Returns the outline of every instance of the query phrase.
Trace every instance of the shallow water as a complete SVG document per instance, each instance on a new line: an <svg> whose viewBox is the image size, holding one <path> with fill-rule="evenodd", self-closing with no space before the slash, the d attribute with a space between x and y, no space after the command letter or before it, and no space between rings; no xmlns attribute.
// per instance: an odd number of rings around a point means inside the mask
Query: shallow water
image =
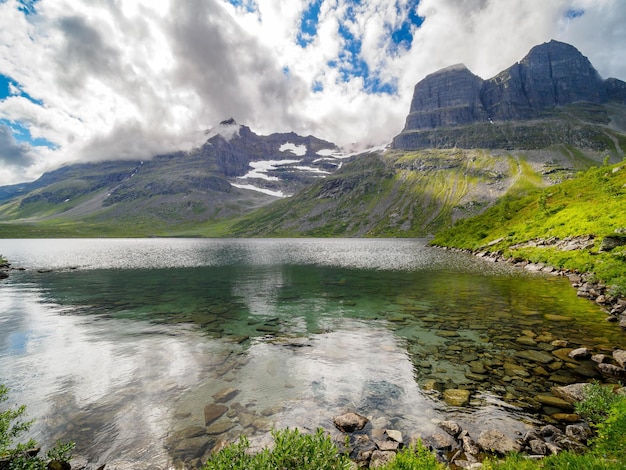
<svg viewBox="0 0 626 470"><path fill-rule="evenodd" d="M76 440L78 453L93 461L121 467L165 467L179 461L195 462L221 440L233 440L243 432L259 447L267 442L269 429L294 426L310 431L321 426L333 433L332 416L353 410L370 417L375 427L400 429L407 436L423 436L434 430L439 419L458 419L474 433L494 425L515 436L536 419L556 411L538 407L532 396L548 393L552 385L593 379L592 365L559 359L551 341L566 338L570 347L587 346L595 352L607 351L623 342L623 336L593 303L578 298L565 279L521 272L515 268L425 246L424 240L273 240L127 239L123 240L2 240L0 252L23 271L14 271L0 286L0 380L11 388L11 403L27 403L29 416L37 420L32 433L39 441ZM464 388L472 391L472 404L462 408L447 407L437 393L424 390L433 386L437 389ZM542 362L518 356L529 349L552 358ZM206 425L205 408L225 410L222 416Z"/></svg>

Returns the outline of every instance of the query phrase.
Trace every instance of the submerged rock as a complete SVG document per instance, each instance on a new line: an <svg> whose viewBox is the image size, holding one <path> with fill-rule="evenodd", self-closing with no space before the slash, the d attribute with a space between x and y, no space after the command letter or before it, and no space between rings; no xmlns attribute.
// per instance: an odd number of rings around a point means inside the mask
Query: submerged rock
<svg viewBox="0 0 626 470"><path fill-rule="evenodd" d="M443 398L446 403L451 406L466 406L469 402L470 397L471 393L469 390L457 389L446 389L443 394Z"/></svg>
<svg viewBox="0 0 626 470"><path fill-rule="evenodd" d="M554 396L548 395L538 395L533 398L537 401L543 405L559 408L565 410L572 410L573 408L572 404L560 398Z"/></svg>
<svg viewBox="0 0 626 470"><path fill-rule="evenodd" d="M515 355L516 357L543 364L548 364L554 361L554 359L551 355L544 352L533 350L525 350L523 351L518 351Z"/></svg>
<svg viewBox="0 0 626 470"><path fill-rule="evenodd" d="M210 404L205 406L204 411L205 421L205 425L208 426L219 418L228 411L228 407L224 405L218 404Z"/></svg>
<svg viewBox="0 0 626 470"><path fill-rule="evenodd" d="M568 353L568 356L576 360L586 359L590 357L591 355L590 351L586 348L582 347L580 348L574 349Z"/></svg>

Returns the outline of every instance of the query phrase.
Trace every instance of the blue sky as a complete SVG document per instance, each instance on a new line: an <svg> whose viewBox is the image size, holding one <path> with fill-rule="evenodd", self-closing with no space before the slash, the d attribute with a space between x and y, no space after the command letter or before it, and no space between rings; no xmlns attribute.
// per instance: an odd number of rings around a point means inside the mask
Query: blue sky
<svg viewBox="0 0 626 470"><path fill-rule="evenodd" d="M44 138L34 138L31 134L28 124L19 120L11 120L4 118L0 120L0 125L8 127L11 131L16 142L20 144L26 144L32 146L44 146L52 149L56 145ZM0 73L0 101L10 96L20 96L39 106L44 106L43 101L35 99L20 89L19 83Z"/></svg>
<svg viewBox="0 0 626 470"><path fill-rule="evenodd" d="M603 77L626 78L626 11L621 0L388 0L139 0L96 2L90 0L0 0L0 185L32 179L67 162L113 159L147 159L159 153L193 148L203 142L205 130L230 117L260 133L293 131L330 140L351 151L389 142L403 127L415 84L431 72L461 62L482 78L489 78L522 58L533 46L554 39L570 43L588 57Z"/></svg>

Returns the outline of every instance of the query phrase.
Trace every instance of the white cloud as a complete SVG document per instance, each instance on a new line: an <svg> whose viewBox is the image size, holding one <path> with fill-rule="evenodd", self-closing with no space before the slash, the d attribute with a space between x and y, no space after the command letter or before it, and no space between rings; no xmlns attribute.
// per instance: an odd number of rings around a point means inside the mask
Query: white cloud
<svg viewBox="0 0 626 470"><path fill-rule="evenodd" d="M405 48L393 47L389 32L399 29L409 13L410 0L373 0L359 4L350 0L323 0L315 32L305 48L297 43L303 13L310 7L310 0L256 0L256 9L232 6L227 0L130 0L122 2L90 2L86 0L41 0L35 4L36 13L25 16L16 0L0 1L0 72L14 81L9 95L0 102L0 119L27 127L34 138L44 138L55 144L56 148L33 147L21 164L0 173L0 185L15 182L65 162L117 158L147 159L153 154L191 148L207 138L202 131L230 116L260 133L293 131L326 139L343 146L379 145L388 141L402 129L415 83L432 71L462 61L475 73L487 79L520 59L535 45L555 38L579 47L604 77L626 78L626 12L620 0L475 0L420 0L417 12L425 19ZM364 78L343 73L355 65L366 66L371 76L396 86L395 94L367 92ZM361 45L351 51L360 62L351 61L340 27L344 26ZM581 15L565 15L569 11L585 12Z"/></svg>

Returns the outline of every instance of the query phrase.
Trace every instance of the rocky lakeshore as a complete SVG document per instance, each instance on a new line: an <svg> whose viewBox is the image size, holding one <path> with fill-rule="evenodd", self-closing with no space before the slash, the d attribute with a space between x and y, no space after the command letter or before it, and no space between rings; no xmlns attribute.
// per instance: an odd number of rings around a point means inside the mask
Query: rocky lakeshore
<svg viewBox="0 0 626 470"><path fill-rule="evenodd" d="M588 443L595 435L589 424L573 413L560 424L538 424L531 426L520 437L512 438L496 427L488 427L479 433L472 433L459 422L452 420L437 421L436 431L425 434L416 429L412 434L388 427L389 422L382 418L365 417L354 410L332 417L333 429L326 429L333 439L339 451L349 456L352 462L352 468L378 468L392 461L398 452L407 447L416 445L418 441L436 455L438 461L453 469L481 469L485 458L501 458L512 452L520 453L531 459L539 459L565 451L586 452ZM224 415L240 418L244 415L251 415L249 410L237 408L236 403L229 403L237 394L237 389L227 389L217 397L218 403L205 406L206 426L197 426L171 434L168 440L168 448L175 468L200 468L210 455L221 450L231 442L220 437L226 430L220 418ZM552 401L562 406L565 402L571 408L586 396L586 383L578 383L554 388ZM94 465L81 458L75 458L62 469L86 470L125 469L136 468L133 464L121 461L113 461L105 465ZM263 427L268 437L262 446L272 446L269 436L271 421L257 416L256 421L265 421ZM612 392L626 396L626 389L615 386ZM261 447L257 446L253 451L258 451Z"/></svg>
<svg viewBox="0 0 626 470"><path fill-rule="evenodd" d="M607 286L602 283L592 281L592 274L559 269L542 263L534 263L525 259L505 257L501 251L490 251L488 246L492 246L503 240L499 239L492 242L483 249L475 250L458 250L446 247L441 248L473 254L478 257L490 262L502 262L511 264L516 267L531 272L540 272L558 276L563 276L568 278L572 287L576 289L579 297L589 299L603 308L609 315L605 320L618 323L621 329L626 331L626 299L622 296L611 295ZM547 239L532 240L522 244L511 246L511 249L529 247L554 247L564 251L569 251L593 248L596 238L592 235L567 237L561 240L555 237ZM626 244L626 236L621 230L618 234L604 237L599 251L609 251L614 248Z"/></svg>
<svg viewBox="0 0 626 470"><path fill-rule="evenodd" d="M369 419L353 411L333 418L333 422L336 428L343 433L349 435L349 439L343 441L337 440L338 447L348 453L356 468L376 468L392 461L398 451L407 446L415 445L418 439L436 455L438 461L456 469L478 469L483 467L481 461L488 456L502 457L511 452L527 454L528 458L538 459L564 451L584 452L588 441L594 434L589 424L577 417L572 419L571 423L558 426L547 424L532 427L520 437L514 439L495 428L488 428L474 436L458 422L451 420L446 420L438 422L438 430L432 434L405 436L401 431L376 427ZM556 387L552 390L556 400L562 400L571 406L585 398L585 383L579 383L566 386ZM616 389L616 393L626 394L626 388Z"/></svg>

